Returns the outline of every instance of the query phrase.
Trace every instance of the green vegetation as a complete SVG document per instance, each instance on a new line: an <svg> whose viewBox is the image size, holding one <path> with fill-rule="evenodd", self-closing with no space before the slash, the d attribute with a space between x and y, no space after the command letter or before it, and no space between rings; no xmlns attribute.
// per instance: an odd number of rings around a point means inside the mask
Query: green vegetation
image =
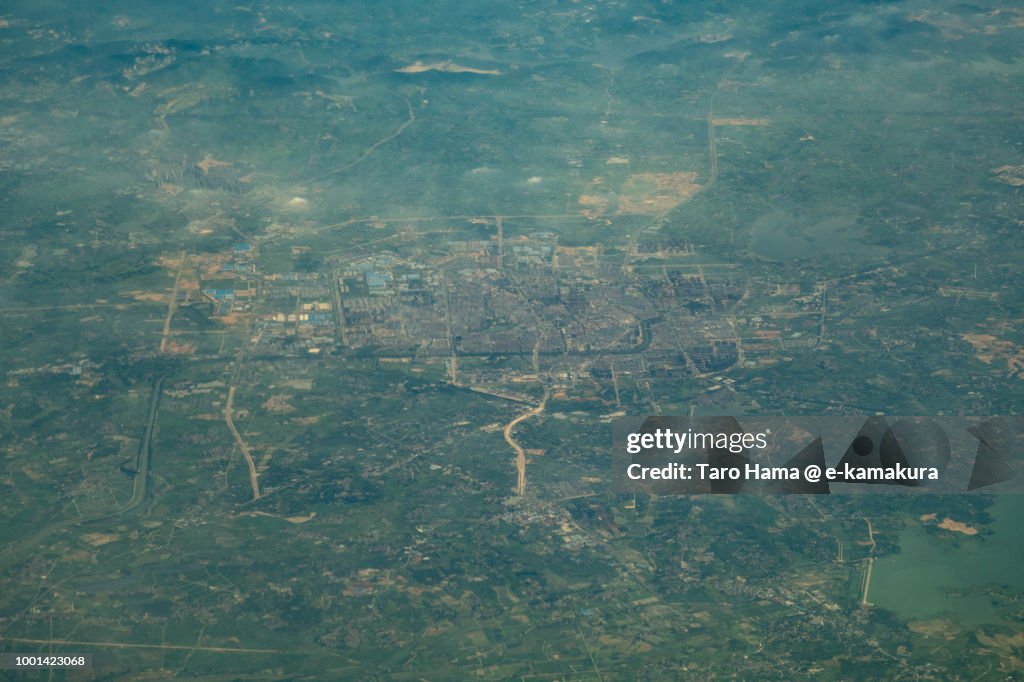
<svg viewBox="0 0 1024 682"><path fill-rule="evenodd" d="M1024 397L1020 130L1024 13L1011 2L762 2L726 7L714 2L528 3L188 3L155 6L9 2L0 16L0 515L0 650L95 654L94 679L704 679L995 679L1021 674L1021 590L982 571L917 614L899 599L862 606L866 566L900 577L952 553L965 574L975 562L1017 560L987 497L629 498L611 492L611 418L647 414L1018 414ZM979 531L962 536L921 518L952 518ZM948 589L936 569L927 590Z"/></svg>

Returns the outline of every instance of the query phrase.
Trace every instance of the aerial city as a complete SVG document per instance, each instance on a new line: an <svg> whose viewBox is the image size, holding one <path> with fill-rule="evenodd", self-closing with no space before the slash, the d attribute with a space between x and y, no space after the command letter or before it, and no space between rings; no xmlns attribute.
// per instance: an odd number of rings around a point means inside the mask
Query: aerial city
<svg viewBox="0 0 1024 682"><path fill-rule="evenodd" d="M952 415L1021 416L1024 391L1024 5L1010 1L614 0L481 1L73 3L13 0L0 7L0 647L3 679L74 680L997 680L1024 679L1024 495L742 495L626 493L614 486L612 423L623 417ZM14 666L15 656L83 657L89 665Z"/></svg>

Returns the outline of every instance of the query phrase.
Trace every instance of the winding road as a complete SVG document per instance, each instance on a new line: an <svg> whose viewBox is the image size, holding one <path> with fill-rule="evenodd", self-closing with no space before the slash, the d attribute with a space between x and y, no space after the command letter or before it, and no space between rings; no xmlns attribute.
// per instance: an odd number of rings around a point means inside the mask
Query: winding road
<svg viewBox="0 0 1024 682"><path fill-rule="evenodd" d="M228 395L224 412L225 420L233 436L247 463L253 496L253 501L258 500L261 496L258 483L258 475L253 457L250 450L235 425L233 419L233 405L236 386L230 385Z"/></svg>
<svg viewBox="0 0 1024 682"><path fill-rule="evenodd" d="M513 429L520 423L534 416L541 414L545 409L548 398L548 392L546 388L541 402L538 406L522 414L511 421L506 425L503 431L504 440L515 450L517 457L517 466L518 474L516 491L519 496L525 495L526 479L526 454L524 449L512 436Z"/></svg>

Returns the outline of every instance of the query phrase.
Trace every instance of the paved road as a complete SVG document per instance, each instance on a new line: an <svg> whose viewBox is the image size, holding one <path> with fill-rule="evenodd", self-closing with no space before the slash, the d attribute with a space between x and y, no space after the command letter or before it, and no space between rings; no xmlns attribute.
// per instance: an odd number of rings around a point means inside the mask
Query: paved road
<svg viewBox="0 0 1024 682"><path fill-rule="evenodd" d="M136 510L144 503L147 496L152 455L152 441L164 382L176 369L159 376L154 383L150 396L149 408L144 435L140 443L136 463L136 472L134 476L132 497L125 505L114 510L87 517L69 519L48 524L26 539L8 546L0 555L0 572L6 571L10 565L26 552L39 546L49 535L58 530L113 518Z"/></svg>

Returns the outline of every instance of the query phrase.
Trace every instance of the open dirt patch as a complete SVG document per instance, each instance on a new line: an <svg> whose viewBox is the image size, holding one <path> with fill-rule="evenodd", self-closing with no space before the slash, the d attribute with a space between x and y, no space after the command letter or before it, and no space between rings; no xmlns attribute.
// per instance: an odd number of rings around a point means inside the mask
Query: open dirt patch
<svg viewBox="0 0 1024 682"><path fill-rule="evenodd" d="M169 299L168 295L164 293L137 291L126 292L126 295L131 296L134 300L142 302L148 302L167 303Z"/></svg>
<svg viewBox="0 0 1024 682"><path fill-rule="evenodd" d="M207 154L203 159L195 164L204 174L208 174L211 168L228 167L232 165L230 162L218 160Z"/></svg>
<svg viewBox="0 0 1024 682"><path fill-rule="evenodd" d="M928 637L939 637L948 640L955 639L958 628L951 619L934 619L930 620L909 621L908 628L913 632Z"/></svg>
<svg viewBox="0 0 1024 682"><path fill-rule="evenodd" d="M431 71L435 71L451 73L469 73L483 75L501 75L501 71L493 70L479 69L458 64L451 61L446 61L426 63L417 61L412 64L395 70L400 73L419 73Z"/></svg>
<svg viewBox="0 0 1024 682"><path fill-rule="evenodd" d="M94 533L89 533L82 536L83 539L89 544L95 547L101 546L118 540L119 536L116 534Z"/></svg>
<svg viewBox="0 0 1024 682"><path fill-rule="evenodd" d="M623 214L659 214L669 210L683 201L691 197L701 189L701 185L696 183L697 172L674 172L672 173L643 173L631 175L624 184L618 202L618 213Z"/></svg>
<svg viewBox="0 0 1024 682"><path fill-rule="evenodd" d="M1016 166L1005 165L991 171L996 174L995 179L999 182L1013 186L1024 186L1024 165Z"/></svg>
<svg viewBox="0 0 1024 682"><path fill-rule="evenodd" d="M938 527L949 531L961 533L965 535L972 536L978 534L978 530L961 522L956 521L946 516L938 525Z"/></svg>
<svg viewBox="0 0 1024 682"><path fill-rule="evenodd" d="M713 118L711 123L715 126L765 126L770 125L771 121L767 118Z"/></svg>
<svg viewBox="0 0 1024 682"><path fill-rule="evenodd" d="M983 334L963 334L961 338L972 346L976 353L976 357L985 364L993 364L998 361L1005 361L1010 374L1020 378L1024 372L1024 349L1010 341L1003 340L991 335Z"/></svg>
<svg viewBox="0 0 1024 682"><path fill-rule="evenodd" d="M581 195L578 201L582 209L580 212L584 217L595 218L605 213L610 202L608 198L600 195Z"/></svg>

